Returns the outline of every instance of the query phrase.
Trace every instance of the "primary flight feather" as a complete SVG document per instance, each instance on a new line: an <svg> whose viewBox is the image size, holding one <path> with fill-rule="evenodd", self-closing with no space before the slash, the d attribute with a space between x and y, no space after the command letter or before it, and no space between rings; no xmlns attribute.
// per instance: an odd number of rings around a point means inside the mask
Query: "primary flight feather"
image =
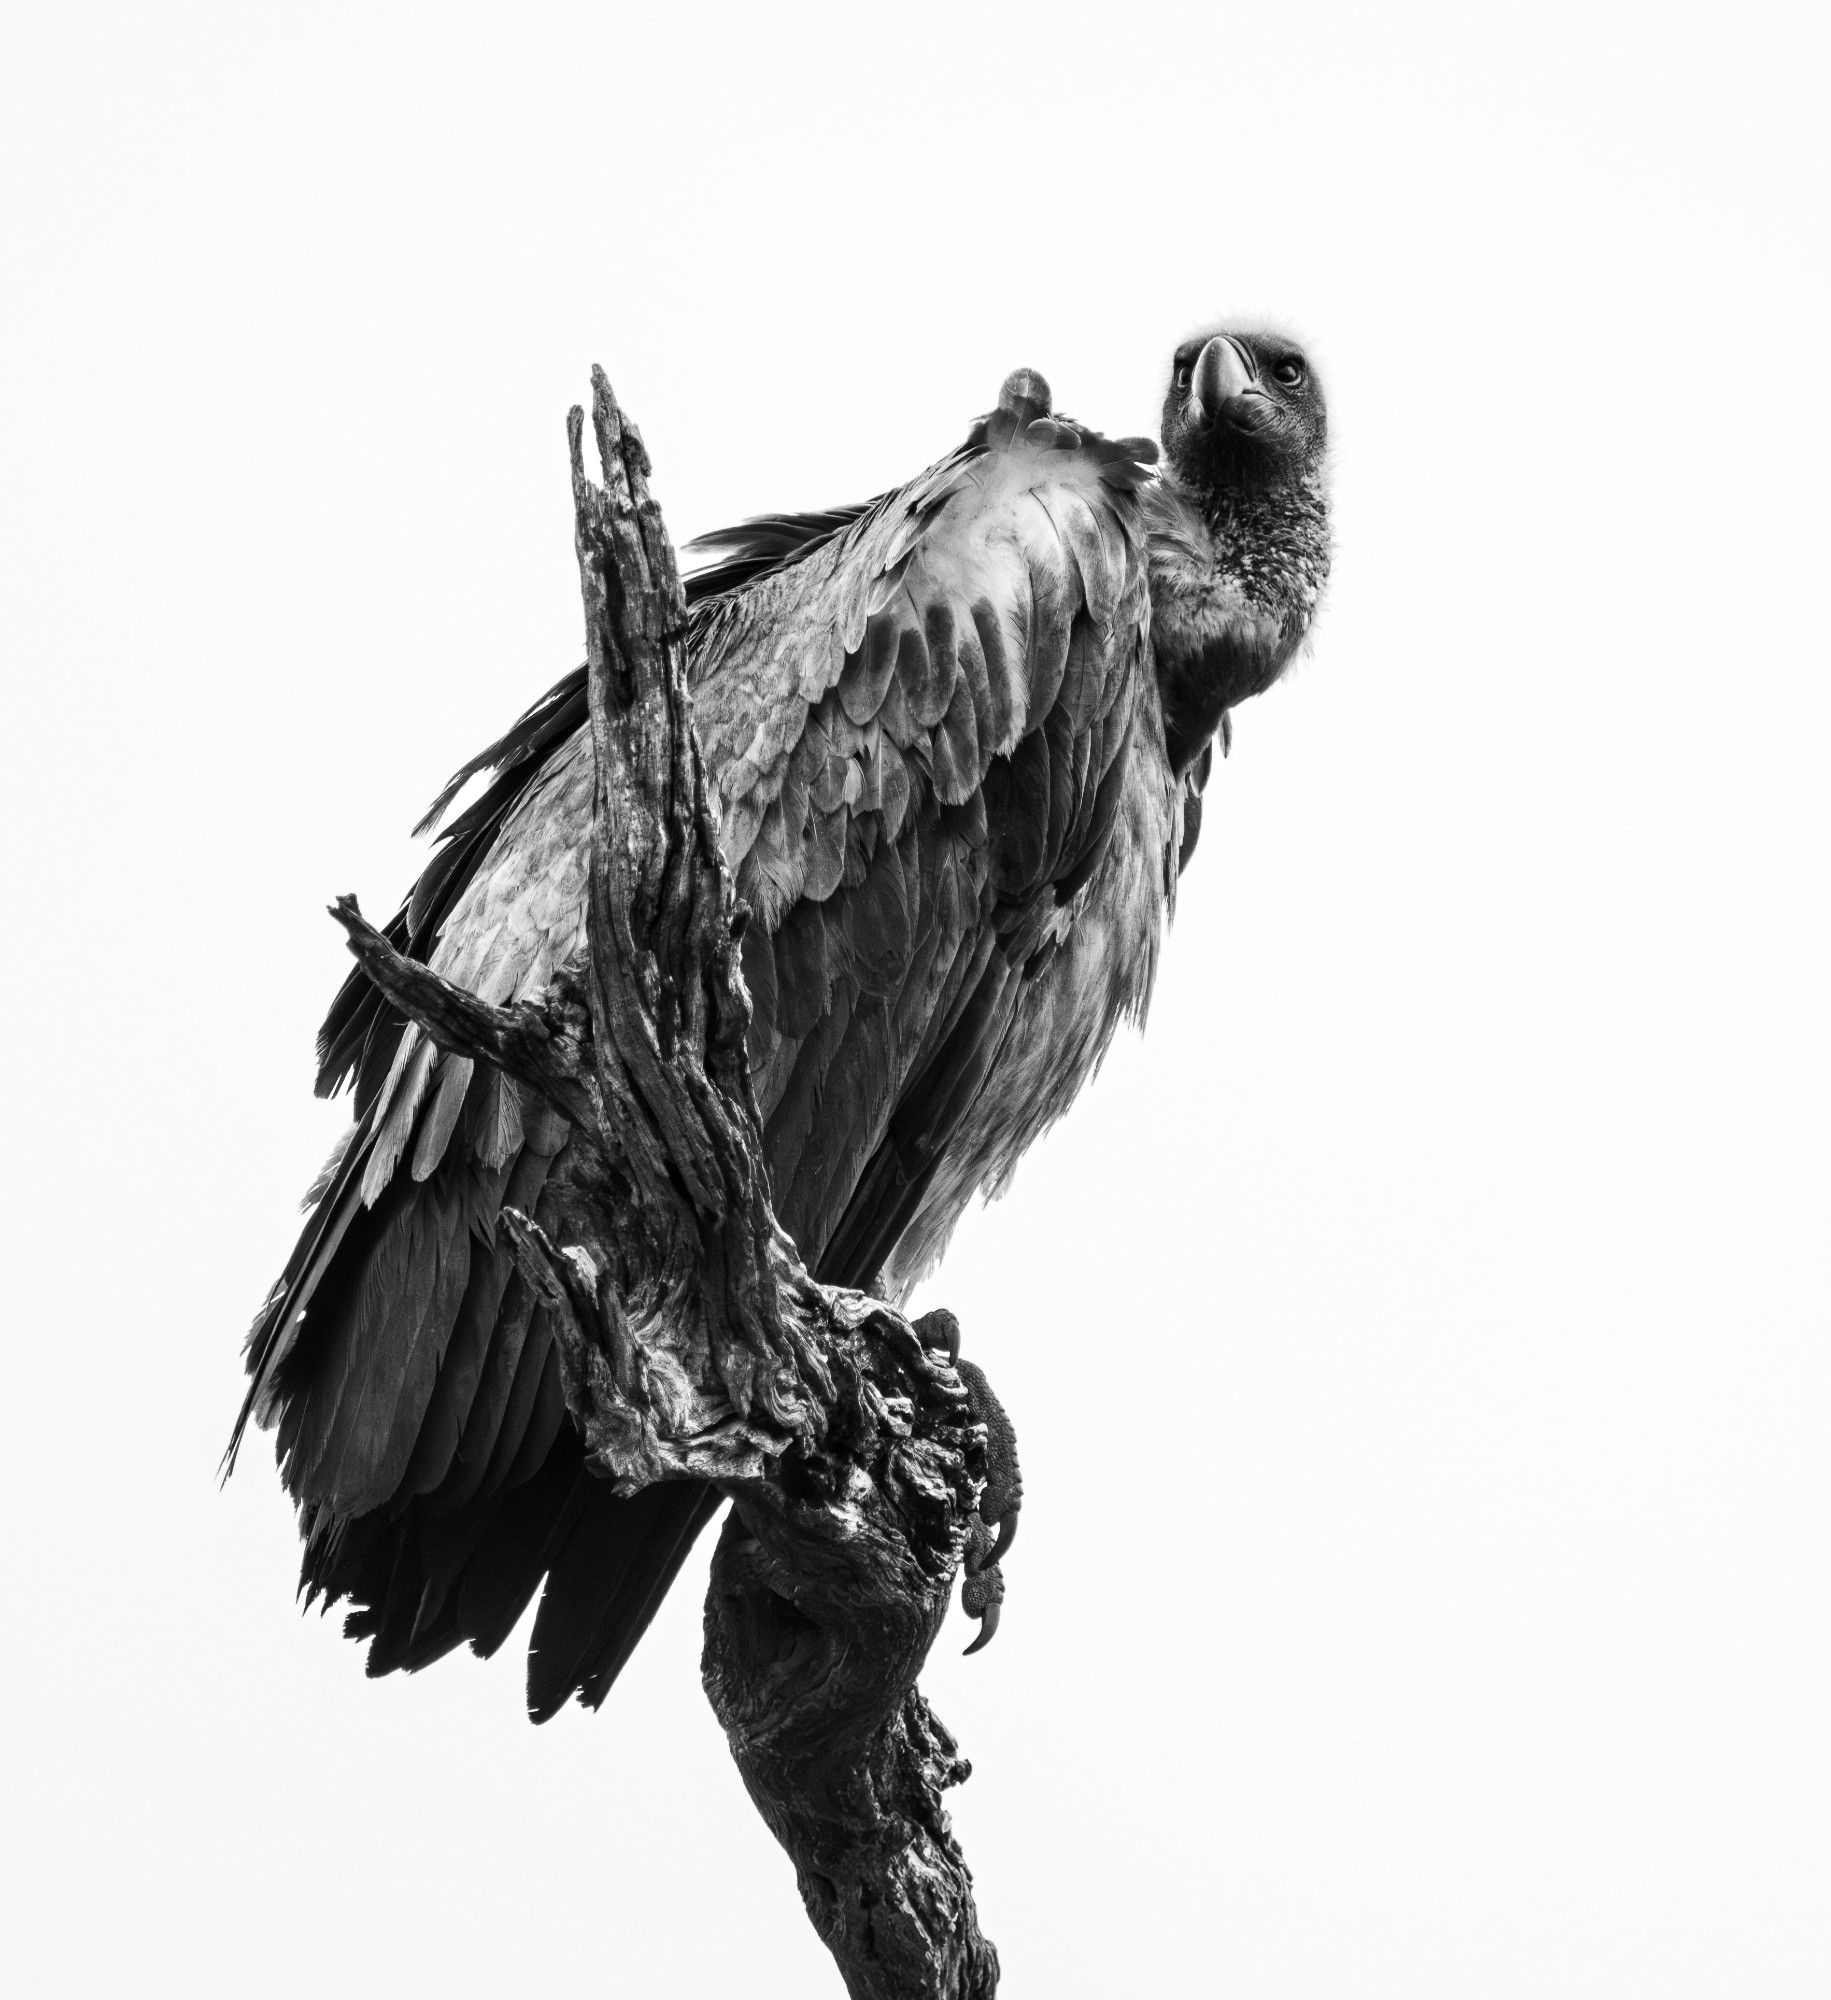
<svg viewBox="0 0 1831 2000"><path fill-rule="evenodd" d="M931 1265L975 1190L995 1191L1092 1073L1120 1020L1142 1012L1228 710L1275 681L1305 637L1327 569L1324 402L1305 357L1279 336L1219 329L1177 350L1157 448L1052 417L1042 379L1022 370L962 446L907 485L863 507L765 519L701 542L689 590L692 697L726 856L751 915L742 954L754 1008L749 1048L776 1211L820 1280L900 1295ZM488 1655L541 1591L529 1659L529 1711L543 1720L573 1695L601 1702L720 1496L700 1485L660 1485L623 1500L587 1471L547 1323L494 1224L506 1204L562 1237L571 1162L565 1121L498 1073L441 1053L356 974L338 997L321 1036L320 1091L354 1082L356 1122L313 1189L306 1229L249 1338L247 1419L275 1427L283 1478L300 1507L306 1597L348 1601L373 1674L425 1665L464 1641ZM496 1003L532 999L583 952L593 770L581 668L455 777L422 826L433 825L466 781L489 773L484 793L453 824L388 935L448 977Z"/></svg>

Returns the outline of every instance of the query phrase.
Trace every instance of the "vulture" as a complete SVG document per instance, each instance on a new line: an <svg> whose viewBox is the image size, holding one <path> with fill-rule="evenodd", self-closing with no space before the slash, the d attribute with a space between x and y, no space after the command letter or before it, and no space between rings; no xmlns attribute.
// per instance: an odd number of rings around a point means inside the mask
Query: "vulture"
<svg viewBox="0 0 1831 2000"><path fill-rule="evenodd" d="M755 1012L748 1044L776 1212L819 1280L897 1299L933 1264L973 1194L994 1194L1095 1070L1120 1021L1142 1016L1228 711L1275 683L1305 639L1328 568L1325 401L1306 356L1284 336L1230 326L1192 338L1174 354L1157 442L1104 437L1051 413L1046 383L1021 369L959 447L906 485L861 506L759 519L689 547L689 676L724 852L750 912L742 961ZM566 1122L498 1072L443 1053L353 973L322 1028L318 1092L353 1085L354 1124L310 1191L302 1236L247 1339L248 1387L228 1462L250 1420L275 1430L282 1478L299 1511L304 1602L347 1603L371 1674L420 1669L465 1642L485 1657L503 1645L538 1592L526 1684L532 1718L603 1700L721 1496L698 1483L661 1484L624 1499L588 1470L547 1322L494 1222L511 1205L557 1234L570 1165ZM583 949L593 766L581 667L454 776L418 830L432 830L465 785L481 780L387 932L393 944L494 1003L534 999Z"/></svg>

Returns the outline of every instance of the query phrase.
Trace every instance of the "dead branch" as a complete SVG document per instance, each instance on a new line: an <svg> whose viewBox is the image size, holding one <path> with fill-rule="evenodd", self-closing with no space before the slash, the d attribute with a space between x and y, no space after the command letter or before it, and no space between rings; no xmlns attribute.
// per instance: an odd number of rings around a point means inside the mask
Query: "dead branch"
<svg viewBox="0 0 1831 2000"><path fill-rule="evenodd" d="M491 1007L395 951L346 898L335 910L367 975L444 1049L496 1065L548 1099L573 1126L589 1191L557 1243L525 1216L504 1212L511 1242L557 1329L570 1409L596 1466L625 1493L669 1477L710 1480L734 1500L716 1551L705 1615L704 1683L753 1801L795 1864L804 1901L853 1995L885 2000L992 1995L998 1958L978 1928L969 1875L940 1799L969 1769L914 1685L948 1605L986 1476L986 1446L938 1314L917 1325L872 1297L816 1285L772 1213L744 1042L751 1016L737 951L743 918L719 846L685 677L687 619L674 554L647 482L650 461L601 372L594 370L592 420L603 485L582 466L583 411L570 412L569 431L596 777L586 965L537 1006Z"/></svg>

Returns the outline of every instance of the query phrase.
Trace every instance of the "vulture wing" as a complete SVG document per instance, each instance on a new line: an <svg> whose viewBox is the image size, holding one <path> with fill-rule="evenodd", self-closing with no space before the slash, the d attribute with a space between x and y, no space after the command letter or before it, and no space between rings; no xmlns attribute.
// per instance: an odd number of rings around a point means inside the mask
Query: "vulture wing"
<svg viewBox="0 0 1831 2000"><path fill-rule="evenodd" d="M997 1058L1025 979L1049 960L1110 837L1147 658L1148 600L1137 496L1156 448L1000 410L912 485L862 508L767 520L713 540L714 565L689 585L695 710L740 895L752 906L744 963L756 1010L750 1044L778 1213L826 1282L867 1284L885 1261ZM663 1486L622 1501L586 1471L547 1326L495 1227L505 1203L559 1230L569 1163L566 1124L497 1073L445 1055L357 981L339 995L321 1039L321 1090L355 1078L357 1123L319 1182L300 1243L250 1335L247 1418L276 1426L284 1481L301 1506L306 1597L354 1601L346 1630L370 1640L369 1672L421 1667L465 1640L484 1655L499 1647L545 1580L530 1658L529 1710L542 1720L574 1693L601 1702L719 1496L697 1485ZM580 671L456 777L430 819L470 776L494 773L482 797L453 824L391 934L450 978L499 1003L536 996L582 947L593 769Z"/></svg>

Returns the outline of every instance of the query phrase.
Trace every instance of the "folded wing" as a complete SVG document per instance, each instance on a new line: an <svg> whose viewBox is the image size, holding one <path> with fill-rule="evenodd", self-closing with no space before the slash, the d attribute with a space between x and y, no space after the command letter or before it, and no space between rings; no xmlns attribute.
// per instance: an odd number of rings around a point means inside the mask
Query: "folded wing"
<svg viewBox="0 0 1831 2000"><path fill-rule="evenodd" d="M744 958L755 1009L751 1048L778 1211L823 1279L865 1284L882 1263L995 1060L1019 991L1063 937L1109 837L1146 660L1148 609L1137 499L1154 448L1000 411L922 478L863 509L770 521L718 540L713 584L691 592L694 705L739 894L752 908ZM347 1629L370 1640L370 1671L420 1667L465 1640L486 1654L502 1643L545 1579L530 1661L530 1710L544 1718L574 1692L601 1701L718 1497L696 1486L663 1487L622 1502L589 1474L565 1408L550 1334L495 1228L505 1203L559 1228L569 1161L565 1124L498 1074L443 1055L359 985L349 986L325 1024L323 1086L354 1076L358 1118L250 1341L248 1415L277 1428L283 1475L301 1507L306 1593L355 1602ZM592 779L581 675L572 675L457 780L494 773L481 798L455 824L393 929L398 942L490 1000L533 998L582 947Z"/></svg>

